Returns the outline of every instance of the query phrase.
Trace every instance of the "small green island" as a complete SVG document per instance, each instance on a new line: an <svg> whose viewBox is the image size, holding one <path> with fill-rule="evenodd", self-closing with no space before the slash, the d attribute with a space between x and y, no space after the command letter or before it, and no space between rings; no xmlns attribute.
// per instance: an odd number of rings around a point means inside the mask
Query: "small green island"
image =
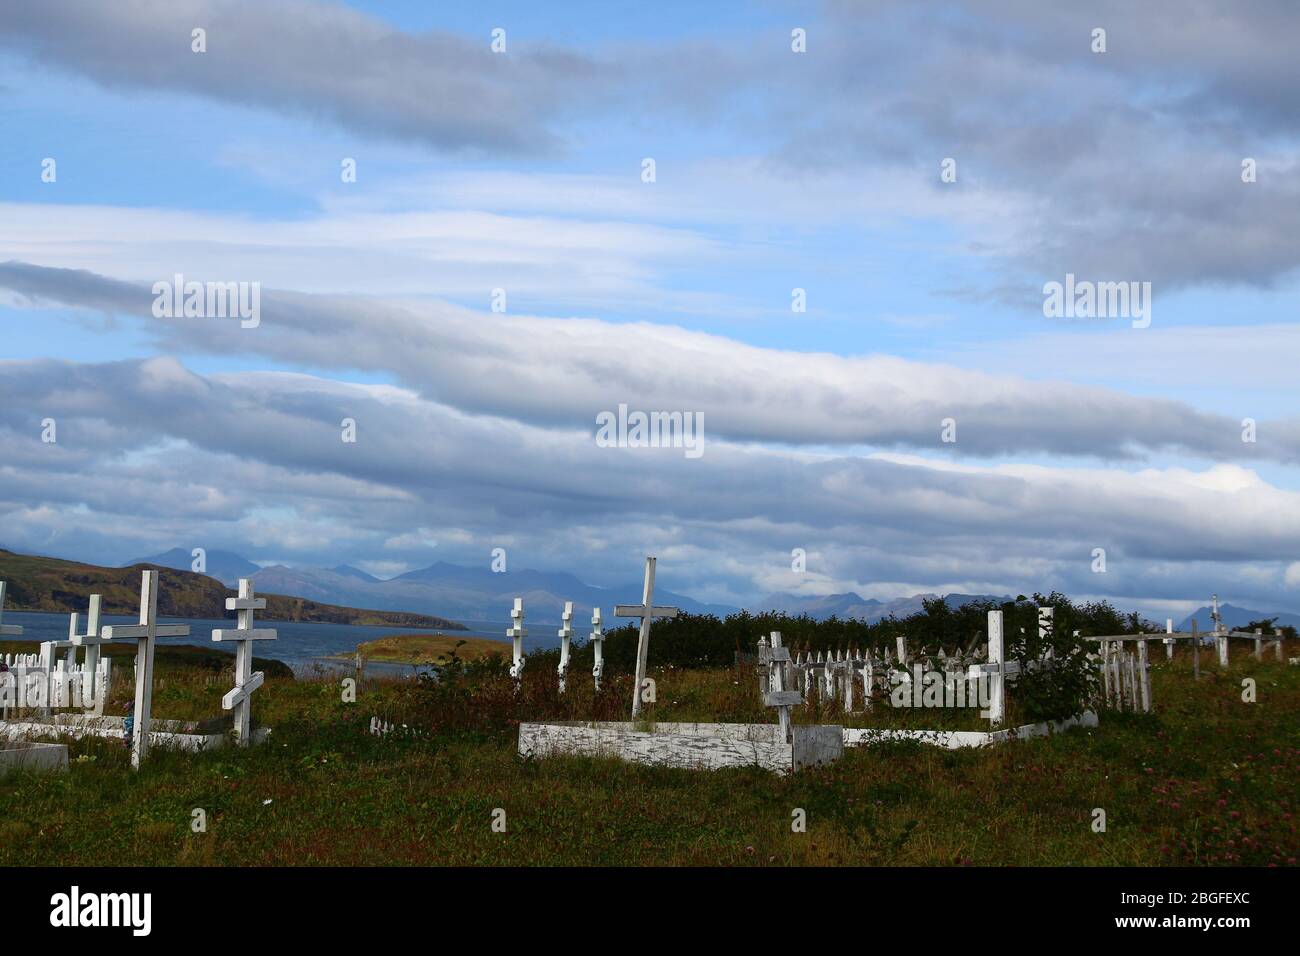
<svg viewBox="0 0 1300 956"><path fill-rule="evenodd" d="M407 664L439 663L448 660L454 650L458 657L467 661L480 659L494 655L507 656L510 650L510 644L500 640L434 633L406 635L389 635L359 644L356 651L364 660L371 661Z"/></svg>

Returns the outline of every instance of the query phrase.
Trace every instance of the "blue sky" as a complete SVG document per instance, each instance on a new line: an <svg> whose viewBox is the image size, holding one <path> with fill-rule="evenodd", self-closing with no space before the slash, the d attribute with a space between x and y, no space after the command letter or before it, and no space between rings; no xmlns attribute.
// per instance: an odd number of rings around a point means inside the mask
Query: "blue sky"
<svg viewBox="0 0 1300 956"><path fill-rule="evenodd" d="M1087 12L1032 4L696 4L140 3L129 10L58 0L0 14L0 393L7 462L0 462L0 546L113 562L176 546L226 548L263 563L354 564L387 575L442 559L472 564L508 544L518 565L569 570L602 585L634 576L642 553L656 552L676 591L739 604L776 590L891 597L920 590L1067 591L1169 615L1202 604L1212 589L1241 604L1300 610L1300 430L1295 411L1300 102L1281 43L1300 15L1284 4L1099 4ZM260 282L265 320L258 330L152 318L147 289L179 272L197 280ZM696 468L661 449L593 448L594 416L617 405L703 413L709 450ZM1042 286L1065 277L1152 283L1151 327L1119 318L1045 319ZM319 445L351 406L368 409L355 448ZM817 556L802 577L788 570L793 547ZM61 422L56 446L39 441L44 417ZM208 30L208 53L190 52L192 27ZM508 290L506 314L489 310L493 288ZM958 421L957 443L938 440L946 416ZM791 29L807 30L807 53L790 51ZM1260 423L1255 444L1239 440L1245 417ZM493 27L507 30L507 52L489 50ZM340 181L342 158L357 160L357 182ZM1107 29L1107 52L1089 49L1095 26ZM1258 162L1257 182L1241 182L1242 158ZM791 312L791 289L806 290L807 312ZM957 159L957 182L940 181L944 158ZM1108 572L1091 570L1095 547L1107 548ZM41 182L44 158L57 160L57 182ZM641 181L642 158L656 160L656 182Z"/></svg>

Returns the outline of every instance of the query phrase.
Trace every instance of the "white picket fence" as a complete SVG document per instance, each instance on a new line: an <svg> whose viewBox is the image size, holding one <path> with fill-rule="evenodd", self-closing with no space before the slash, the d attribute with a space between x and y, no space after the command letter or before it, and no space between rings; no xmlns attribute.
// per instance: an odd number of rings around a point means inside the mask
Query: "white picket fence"
<svg viewBox="0 0 1300 956"><path fill-rule="evenodd" d="M896 647L875 653L854 648L792 654L786 666L791 687L802 695L802 702L810 708L816 701L825 706L838 702L845 713L872 709L878 691L886 696L897 683L913 684L920 677L938 673L947 698L959 696L949 690L957 684L985 677L990 678L988 717L991 724L998 725L1004 720L1006 687L1015 683L1023 668L1019 662L1004 660L1002 611L989 611L988 642L965 649L923 651L910 655L905 637L896 638ZM1090 638L1100 649L1092 656L1100 677L1100 704L1114 709L1149 712L1153 709L1147 643L1175 636L1152 634ZM768 685L771 650L766 637L758 641L758 670L761 694ZM1047 637L1053 625L1053 608L1038 608L1039 637ZM1050 650L1042 660L1028 662L1024 670L1051 666Z"/></svg>
<svg viewBox="0 0 1300 956"><path fill-rule="evenodd" d="M102 657L91 665L71 663L59 659L51 669L44 664L43 655L19 654L5 656L6 671L0 671L0 717L5 719L27 712L48 714L55 710L76 710L92 716L101 716L108 696L112 678L111 659Z"/></svg>

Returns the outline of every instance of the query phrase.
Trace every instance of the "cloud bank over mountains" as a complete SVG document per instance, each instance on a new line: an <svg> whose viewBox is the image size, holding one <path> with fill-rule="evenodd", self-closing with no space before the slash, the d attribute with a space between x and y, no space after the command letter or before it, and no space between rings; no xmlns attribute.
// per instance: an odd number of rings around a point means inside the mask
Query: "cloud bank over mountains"
<svg viewBox="0 0 1300 956"><path fill-rule="evenodd" d="M111 563L177 546L228 550L265 564L353 565L386 578L439 560L485 568L492 548L506 548L512 566L569 572L595 585L623 585L651 552L677 592L736 606L775 593L895 598L930 592L1013 594L1051 588L1179 618L1217 591L1242 606L1300 609L1300 425L1294 397L1300 170L1300 83L1280 38L1300 29L1294 4L1102 3L1079 9L1027 2L773 6L739 19L725 8L670 13L653 30L619 30L614 18L560 24L544 9L503 12L508 52L492 53L489 32L412 4L376 12L330 3L193 0L106 5L55 0L0 9L0 88L26 152L0 161L0 359L0 546ZM1086 279L1153 283L1153 326L1047 321L1040 290L1070 272ZM706 450L697 461L672 448L598 448L596 417L620 406L701 416ZM258 281L261 322L152 316L154 282ZM163 103L193 124L186 136L154 120ZM39 182L42 156L59 158L58 182ZM807 28L808 53L790 53L791 27ZM357 158L358 183L339 182L341 158ZM1107 28L1107 53L1089 49L1094 27ZM208 53L190 51L194 27L207 30ZM657 159L658 181L641 181L644 158ZM957 182L940 182L943 159L956 160ZM793 290L807 292L808 312L791 312ZM343 420L356 421L356 443L340 440ZM807 571L791 571L793 550L807 552ZM1257 162L1257 182L1240 178L1246 157Z"/></svg>

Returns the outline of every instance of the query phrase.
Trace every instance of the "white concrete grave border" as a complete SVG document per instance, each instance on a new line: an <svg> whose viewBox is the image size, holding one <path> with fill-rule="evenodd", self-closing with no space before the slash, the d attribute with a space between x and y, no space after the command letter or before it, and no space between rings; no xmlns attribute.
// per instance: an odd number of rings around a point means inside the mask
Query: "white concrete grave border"
<svg viewBox="0 0 1300 956"><path fill-rule="evenodd" d="M521 757L542 758L563 755L615 757L630 762L659 766L700 769L755 766L783 774L831 762L843 754L843 738L841 726L790 725L789 708L803 701L801 693L787 690L789 675L789 652L780 646L780 634L773 634L777 654L772 665L772 690L767 702L778 710L777 724L744 724L626 721L574 721L528 722L520 724L518 750ZM640 714L645 682L652 619L676 617L679 609L653 605L656 558L647 556L642 604L615 606L615 616L640 619L633 706L634 717ZM597 690L604 671L602 645L604 638L599 609L593 611L591 639L596 653L593 674ZM567 647L572 605L567 604L564 625L559 634L562 644L561 682L567 669ZM522 628L522 601L516 597L512 616L514 623L508 635L517 639ZM516 649L516 662L523 657Z"/></svg>

